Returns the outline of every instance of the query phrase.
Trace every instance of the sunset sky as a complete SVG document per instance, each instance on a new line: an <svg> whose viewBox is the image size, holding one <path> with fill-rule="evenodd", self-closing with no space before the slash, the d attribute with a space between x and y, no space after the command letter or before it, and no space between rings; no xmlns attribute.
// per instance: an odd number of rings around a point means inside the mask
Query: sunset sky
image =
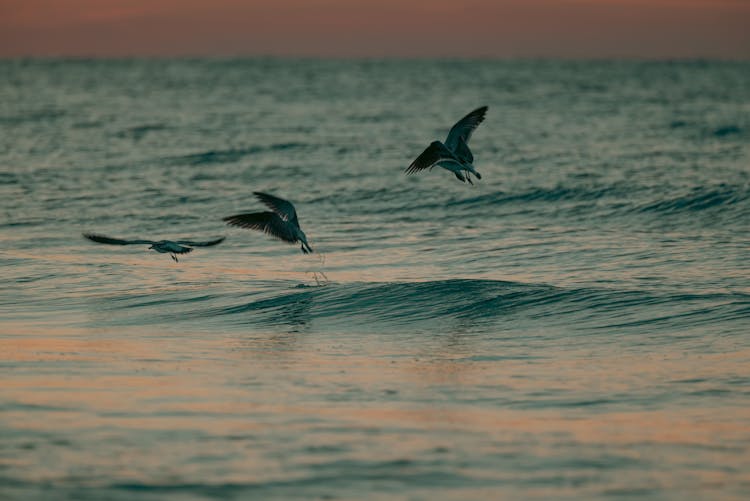
<svg viewBox="0 0 750 501"><path fill-rule="evenodd" d="M486 57L529 57L750 58L750 0L334 0L0 0L0 57L39 56L247 56Z"/></svg>

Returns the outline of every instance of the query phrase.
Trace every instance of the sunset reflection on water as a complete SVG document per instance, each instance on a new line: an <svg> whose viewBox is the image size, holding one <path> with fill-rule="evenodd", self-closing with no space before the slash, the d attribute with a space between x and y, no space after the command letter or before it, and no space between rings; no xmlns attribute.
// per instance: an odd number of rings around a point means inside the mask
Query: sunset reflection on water
<svg viewBox="0 0 750 501"><path fill-rule="evenodd" d="M703 356L699 365L694 356L668 351L646 354L636 349L610 355L566 347L563 340L530 351L517 344L502 353L487 353L468 336L455 351L456 340L438 338L416 343L412 337L395 334L364 336L353 346L350 334L317 336L294 333L190 335L182 336L130 329L116 337L92 330L60 329L53 338L46 331L19 331L0 340L6 374L2 382L4 445L0 465L17 478L65 486L76 471L106 472L107 479L92 474L87 483L98 487L128 482L131 477L142 483L189 482L196 463L210 461L211 483L249 483L286 478L290 460L301 472L319 467L334 468L325 458L334 454L342 471L361 462L399 470L432 468L463 460L482 489L496 482L540 482L534 489L541 496L554 495L558 487L545 489L541 479L554 474L588 486L582 492L597 493L610 466L626 464L622 489L666 488L701 492L750 481L750 460L746 454L750 408L722 400L718 405L694 406L692 395L717 392L747 372L750 351ZM178 469L168 474L159 469L154 447ZM708 467L717 458L732 469ZM637 485L627 485L627 479L639 472ZM42 470L26 468L29 464L46 465ZM531 471L523 465L532 462L540 466ZM205 465L193 474L206 475Z"/></svg>

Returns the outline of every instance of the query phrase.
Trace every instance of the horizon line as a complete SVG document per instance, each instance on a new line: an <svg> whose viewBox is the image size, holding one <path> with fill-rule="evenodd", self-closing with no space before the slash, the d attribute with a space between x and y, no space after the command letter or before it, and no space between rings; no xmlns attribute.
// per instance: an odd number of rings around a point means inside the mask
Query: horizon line
<svg viewBox="0 0 750 501"><path fill-rule="evenodd" d="M62 54L58 55L28 55L0 56L1 62L20 61L82 61L171 60L225 60L305 60L316 61L320 60L337 61L448 61L506 62L521 61L618 62L670 62L689 63L712 62L750 62L750 56L653 56L631 55L595 56L502 56L488 55L466 56L396 55L375 56L371 55L319 55L241 54L231 55L227 54L197 55L186 54L166 55L107 55Z"/></svg>

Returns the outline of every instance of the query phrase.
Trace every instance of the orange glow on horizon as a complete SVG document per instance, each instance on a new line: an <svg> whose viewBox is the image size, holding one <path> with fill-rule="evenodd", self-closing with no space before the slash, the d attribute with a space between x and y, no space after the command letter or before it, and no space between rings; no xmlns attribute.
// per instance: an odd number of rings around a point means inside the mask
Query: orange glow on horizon
<svg viewBox="0 0 750 501"><path fill-rule="evenodd" d="M750 3L734 0L471 0L459 3L446 0L429 2L388 0L355 2L344 0L258 0L250 2L235 0L202 1L198 0L142 0L103 2L92 0L0 0L0 57L39 56L167 56L184 55L207 56L273 55L282 56L581 57L695 57L750 58Z"/></svg>

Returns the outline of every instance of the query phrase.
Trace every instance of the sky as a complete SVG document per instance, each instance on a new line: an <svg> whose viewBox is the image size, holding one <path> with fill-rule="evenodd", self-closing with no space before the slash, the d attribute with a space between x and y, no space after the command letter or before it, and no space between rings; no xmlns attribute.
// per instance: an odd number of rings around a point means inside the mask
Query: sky
<svg viewBox="0 0 750 501"><path fill-rule="evenodd" d="M125 0L0 0L0 57L53 56L93 57L164 56L261 56L382 57L603 58L616 57L657 59L696 58L750 59L750 0Z"/></svg>

